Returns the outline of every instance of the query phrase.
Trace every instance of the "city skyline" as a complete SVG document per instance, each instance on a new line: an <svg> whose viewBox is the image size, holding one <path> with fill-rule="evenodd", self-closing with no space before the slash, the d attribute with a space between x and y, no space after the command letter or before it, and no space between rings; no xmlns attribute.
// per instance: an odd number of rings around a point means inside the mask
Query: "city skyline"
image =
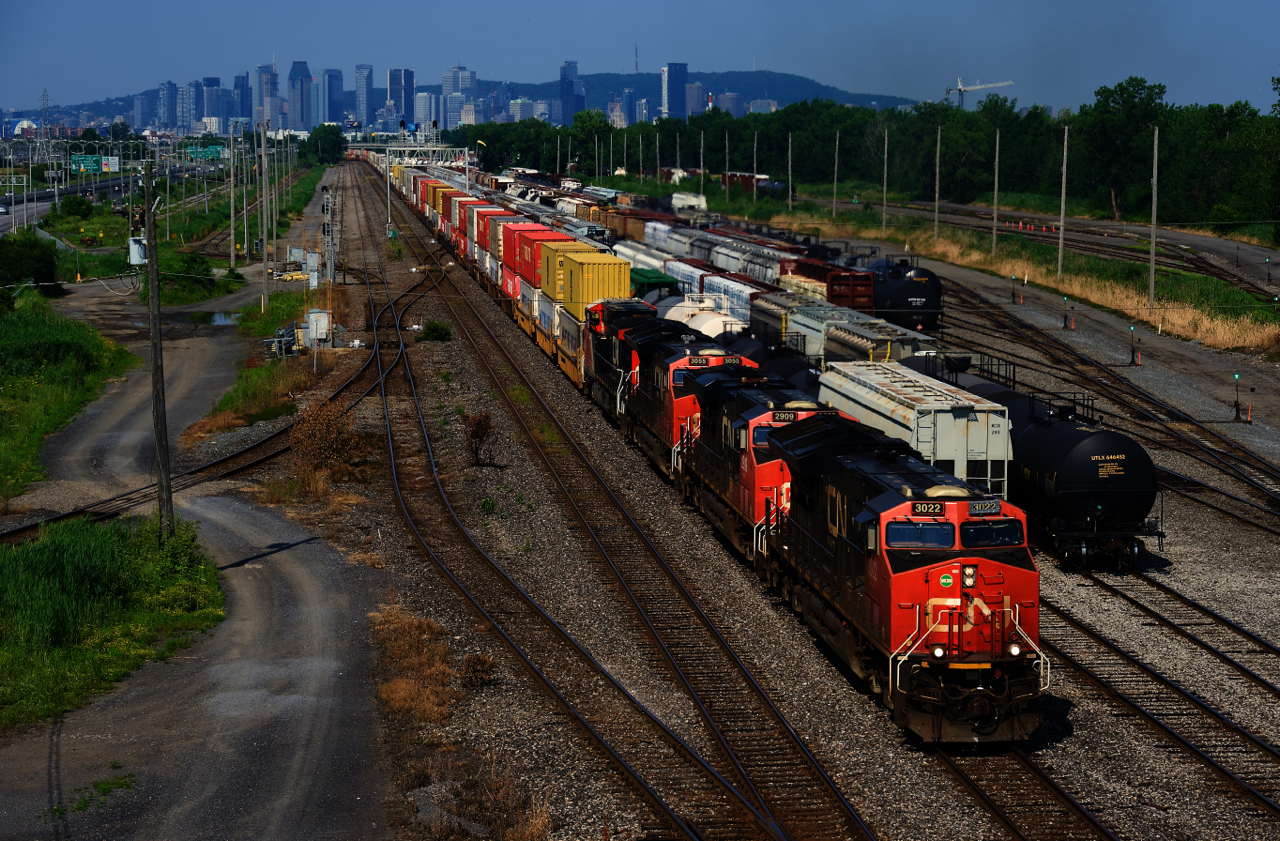
<svg viewBox="0 0 1280 841"><path fill-rule="evenodd" d="M1000 92L1022 101L1073 107L1090 100L1095 89L1135 74L1168 86L1168 101L1185 104L1247 100L1266 111L1275 99L1268 82L1278 63L1268 50L1239 49L1238 21L1263 30L1280 21L1280 6L1255 0L1233 3L1234 15L1205 15L1201 6L1181 0L1161 4L1158 15L1148 15L1147 4L1083 0L1067 9L939 0L912 7L861 6L804 0L787 8L789 17L856 24L860 32L895 31L901 38L860 38L857 50L847 47L848 27L837 25L790 28L755 25L776 17L775 7L749 0L728 20L715 9L659 1L655 9L677 15L684 25L673 32L662 12L620 28L616 20L559 22L556 38L538 37L553 25L529 15L527 7L495 0L488 17L500 23L509 20L530 48L445 59L439 65L465 64L486 77L530 83L555 80L555 68L571 55L585 72L631 72L636 42L640 44L640 70L654 74L672 60L703 71L765 69L802 75L847 91L938 101L960 75L966 82L1014 80L1015 85ZM7 49L7 71L0 80L0 108L35 110L45 88L58 103L71 104L136 94L167 78L178 84L216 74L228 80L274 52L278 69L296 59L271 42L286 40L277 35L241 38L231 45L192 43L184 39L160 39L147 64L115 61L116 46L88 38L93 14L71 15L59 36L87 40L83 49L52 62L36 39L18 40ZM426 48L412 26L385 30L380 21L358 17L338 29L294 20L291 12L229 0L227 13L261 17L264 33L290 31L289 41L307 40L310 66L338 68L351 75L357 63L371 63L384 75L387 68L431 67ZM38 8L14 7L6 21L17 31L41 26ZM928 62L903 60L902 38L928 46ZM192 13L179 10L147 30L174 32ZM709 27L720 36L710 40L696 34ZM322 4L319 11L342 9ZM1113 25L1096 25L1105 16Z"/></svg>

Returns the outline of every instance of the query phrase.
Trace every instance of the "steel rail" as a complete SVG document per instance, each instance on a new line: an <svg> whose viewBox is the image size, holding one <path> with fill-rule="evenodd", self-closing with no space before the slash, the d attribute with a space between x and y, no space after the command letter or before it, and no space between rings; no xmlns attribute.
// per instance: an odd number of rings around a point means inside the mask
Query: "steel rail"
<svg viewBox="0 0 1280 841"><path fill-rule="evenodd" d="M685 603L712 638L717 649L730 658L738 675L765 707L768 713L786 733L790 745L828 788L854 831L869 838L870 831L768 696L660 551L603 478L522 368L468 298L458 289L457 298L465 303L513 372L519 377L571 450L576 464L584 468L613 511L620 515ZM489 356L475 344L475 350L502 395L524 428L529 439L579 521L590 535L621 589L662 650L671 670L686 687L708 727L745 781L759 795L749 775L738 762L735 751L724 741L708 710L669 650L662 633L655 627L605 545L605 541L574 498L575 494L560 480L560 471L554 466L502 385L502 380L489 362ZM446 303L470 340L470 336L450 299ZM396 205L403 220L405 209ZM401 225L401 230L413 230L410 226ZM421 241L422 234L414 233Z"/></svg>
<svg viewBox="0 0 1280 841"><path fill-rule="evenodd" d="M932 745L931 751L948 772L971 792L991 817L1003 826L1016 841L1065 841L1076 837L1114 841L1120 841L1102 822L1052 778L1028 755L1018 747L1011 747L1002 755L980 755L979 770L993 771L997 779L985 786L965 766L957 749L942 745Z"/></svg>
<svg viewBox="0 0 1280 841"><path fill-rule="evenodd" d="M439 494L456 527L473 549L563 643L568 645L655 727L691 762L709 776L726 795L738 801L762 831L771 837L782 839L789 838L742 797L733 786L631 694L525 591L505 571L476 541L458 516L444 489L410 366L406 363L404 368L413 396L418 422ZM481 605L479 601L431 548L419 530L404 498L395 467L395 448L389 408L385 396L385 377L381 377L384 400L384 413L396 492L403 513L420 544L441 570L480 614L498 630L504 641L535 679L552 694L554 700L587 731L588 735L641 791L656 809L686 838L701 840L702 834L680 817L632 766L617 751L553 683L524 650ZM388 371L404 358L404 345L397 316L395 324L398 341L396 355Z"/></svg>
<svg viewBox="0 0 1280 841"><path fill-rule="evenodd" d="M1115 682L1063 650L1061 645L1046 638L1043 620L1041 630L1041 645L1084 675L1123 705L1128 707L1180 748L1236 787L1259 807L1274 817L1280 818L1277 796L1280 792L1280 751L1235 723L1197 696L1127 652L1054 604L1042 595L1041 606L1063 624L1093 643L1096 648L1147 680L1148 685L1162 693L1151 697L1160 702L1181 702L1182 710L1167 711L1162 715L1117 686ZM1177 718L1183 730L1190 729L1196 716L1185 715L1188 708L1199 715L1200 720L1208 721L1220 737L1225 736L1228 744L1206 745L1209 734L1203 733L1186 736L1165 718ZM1266 767L1262 770L1226 767L1227 757L1243 762L1241 747L1248 759ZM1259 790L1259 785L1275 790L1269 794ZM1218 753L1217 759L1209 754L1212 749ZM1253 781L1243 779L1242 774L1248 774Z"/></svg>

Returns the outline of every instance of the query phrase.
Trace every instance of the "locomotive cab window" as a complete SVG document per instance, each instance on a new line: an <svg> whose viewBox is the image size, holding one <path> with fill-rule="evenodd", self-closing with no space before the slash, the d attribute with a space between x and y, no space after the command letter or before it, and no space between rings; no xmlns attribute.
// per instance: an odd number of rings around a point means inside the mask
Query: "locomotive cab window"
<svg viewBox="0 0 1280 841"><path fill-rule="evenodd" d="M977 548L1011 546L1020 546L1024 541L1024 534L1021 522L1015 519L996 519L998 520L972 521L963 523L960 528L961 544L963 548Z"/></svg>
<svg viewBox="0 0 1280 841"><path fill-rule="evenodd" d="M684 384L686 369L676 369L671 372L673 386L680 386Z"/></svg>
<svg viewBox="0 0 1280 841"><path fill-rule="evenodd" d="M951 549L955 542L955 525L947 522L928 522L896 521L886 524L885 531L886 546L892 548L936 549Z"/></svg>

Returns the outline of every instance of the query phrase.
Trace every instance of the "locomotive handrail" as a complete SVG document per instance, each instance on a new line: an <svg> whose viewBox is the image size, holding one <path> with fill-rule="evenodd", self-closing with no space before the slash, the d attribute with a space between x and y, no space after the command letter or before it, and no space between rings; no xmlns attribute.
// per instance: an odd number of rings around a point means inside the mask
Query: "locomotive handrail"
<svg viewBox="0 0 1280 841"><path fill-rule="evenodd" d="M920 605L916 604L916 627L911 634L907 636L890 657L889 688L889 698L892 699L893 687L900 682L897 678L902 664L929 635L941 624L941 619L937 622L924 634L920 636L908 651L901 653L903 648L920 632ZM897 658L897 664L892 663Z"/></svg>
<svg viewBox="0 0 1280 841"><path fill-rule="evenodd" d="M1011 613L1015 629L1021 638L1039 655L1039 659L1043 666L1040 672L1041 683L1040 687L1041 693L1047 689L1051 681L1051 662L1037 644L1022 629L1019 621L1020 605L1016 605L1012 608L1004 608L1000 611Z"/></svg>

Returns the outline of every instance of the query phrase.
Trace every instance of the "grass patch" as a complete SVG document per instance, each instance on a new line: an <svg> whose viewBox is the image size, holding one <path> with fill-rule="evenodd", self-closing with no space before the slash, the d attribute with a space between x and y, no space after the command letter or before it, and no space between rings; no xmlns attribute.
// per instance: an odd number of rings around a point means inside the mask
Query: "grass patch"
<svg viewBox="0 0 1280 841"><path fill-rule="evenodd" d="M316 379L311 358L296 357L291 359L273 360L262 363L256 358L239 370L235 384L216 404L213 411L214 415L229 412L250 423L291 412L285 407L293 405L293 396L310 388ZM327 366L319 372L326 373L331 366Z"/></svg>
<svg viewBox="0 0 1280 841"><path fill-rule="evenodd" d="M0 510L29 483L45 476L38 456L44 438L69 422L81 409L99 395L106 381L137 365L141 361L128 350L103 337L86 324L56 315L41 297L28 293L19 300L17 308L0 316Z"/></svg>
<svg viewBox="0 0 1280 841"><path fill-rule="evenodd" d="M548 423L539 423L536 428L536 435L543 444L556 444L564 442L554 426Z"/></svg>
<svg viewBox="0 0 1280 841"><path fill-rule="evenodd" d="M122 247L129 235L129 220L124 216L112 214L108 204L94 204L92 214L87 218L57 213L46 214L41 220L40 227L74 247ZM141 204L141 196L135 196L134 208Z"/></svg>
<svg viewBox="0 0 1280 841"><path fill-rule="evenodd" d="M160 295L162 304L168 306L181 306L223 296L244 287L246 282L231 277L225 274L216 277L207 259L195 253L166 253L163 249L160 254ZM139 301L146 302L149 298L149 285L144 281L139 290Z"/></svg>
<svg viewBox="0 0 1280 841"><path fill-rule="evenodd" d="M990 255L990 233L944 229L937 243L933 239L931 219L899 217L885 239L903 244L919 255L1004 276L1029 277L1031 283L1074 299L1098 305L1182 338L1202 341L1205 346L1219 349L1266 348L1280 345L1280 313L1272 306L1223 281L1197 274L1156 269L1156 309L1152 316L1147 309L1148 267L1144 261L1130 261L1064 252L1062 282L1057 279L1057 245L1035 242L1014 234L1001 234L995 258ZM824 237L854 239L880 239L879 214L869 210L858 213L839 213L835 221L819 216L778 216L770 224Z"/></svg>
<svg viewBox="0 0 1280 841"><path fill-rule="evenodd" d="M512 385L508 391L513 402L519 406L529 406L533 404L533 396L529 389L520 385Z"/></svg>
<svg viewBox="0 0 1280 841"><path fill-rule="evenodd" d="M103 691L148 660L163 659L188 642L190 633L206 630L224 618L217 572L198 540L195 523L179 521L175 535L161 543L156 518L96 524L83 520L52 525L31 543L0 549L0 691L0 728L35 721L82 706L92 694Z"/></svg>
<svg viewBox="0 0 1280 841"><path fill-rule="evenodd" d="M239 328L242 332L252 336L267 337L272 336L276 329L292 321L301 319L304 315L305 297L303 292L272 292L265 312L262 311L261 303L250 303L239 308L240 317Z"/></svg>
<svg viewBox="0 0 1280 841"><path fill-rule="evenodd" d="M1000 192L1000 210L1005 210L1026 212L1057 216L1061 211L1061 195L1043 195L1027 193ZM1102 219L1112 220L1113 213L1101 214L1091 209L1087 201L1067 196L1066 213L1069 218ZM969 205L988 208L993 204L993 193L989 192L976 197Z"/></svg>

